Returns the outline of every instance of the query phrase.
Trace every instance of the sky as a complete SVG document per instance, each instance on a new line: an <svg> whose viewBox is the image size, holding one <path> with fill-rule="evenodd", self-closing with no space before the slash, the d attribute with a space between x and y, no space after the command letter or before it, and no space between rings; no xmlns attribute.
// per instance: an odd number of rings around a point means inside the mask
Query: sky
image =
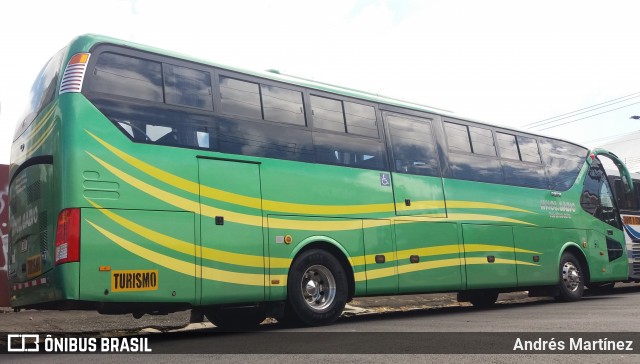
<svg viewBox="0 0 640 364"><path fill-rule="evenodd" d="M449 110L462 117L562 138L591 147L606 146L627 161L631 170L640 172L640 121L629 117L640 114L640 1L568 1L346 0L305 1L301 0L266 1L128 0L14 0L0 2L0 164L8 164L13 133L25 107L33 80L49 58L76 36L85 33L97 33L175 51L219 63L257 70L276 69L284 73L364 90ZM539 124L527 125L596 105L600 108L584 110Z"/></svg>

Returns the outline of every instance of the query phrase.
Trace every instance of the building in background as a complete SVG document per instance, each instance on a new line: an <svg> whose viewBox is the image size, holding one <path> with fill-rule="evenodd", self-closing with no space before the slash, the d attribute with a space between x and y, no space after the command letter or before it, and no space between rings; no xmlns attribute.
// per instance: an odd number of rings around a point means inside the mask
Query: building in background
<svg viewBox="0 0 640 364"><path fill-rule="evenodd" d="M2 248L0 251L0 307L9 307L8 280L8 258L8 232L9 224L8 220L9 216L9 199L8 195L9 183L9 165L0 165L0 234L2 242Z"/></svg>

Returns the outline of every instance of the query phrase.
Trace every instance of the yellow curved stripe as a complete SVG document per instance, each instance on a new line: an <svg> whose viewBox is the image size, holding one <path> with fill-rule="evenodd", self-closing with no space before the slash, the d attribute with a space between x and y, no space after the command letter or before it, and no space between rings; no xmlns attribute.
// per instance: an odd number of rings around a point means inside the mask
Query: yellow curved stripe
<svg viewBox="0 0 640 364"><path fill-rule="evenodd" d="M464 265L462 259L458 258L451 258L432 261L428 261L419 263L402 265L397 267L392 267L369 270L365 272L359 272L354 274L355 281L362 281L390 277L398 274L402 274L426 270ZM466 265L497 264L521 265L536 266L540 266L537 264L516 260L496 258L495 263L488 263L486 258L465 258Z"/></svg>
<svg viewBox="0 0 640 364"><path fill-rule="evenodd" d="M467 265L495 264L525 265L532 266L538 266L540 265L528 262L516 260L507 259L499 258L495 258L495 262L491 263L487 262L487 257L466 257L465 260Z"/></svg>
<svg viewBox="0 0 640 364"><path fill-rule="evenodd" d="M399 211L427 210L432 209L445 209L445 200L435 200L431 201L411 201L411 207L406 206L402 203L396 205L396 209Z"/></svg>
<svg viewBox="0 0 640 364"><path fill-rule="evenodd" d="M163 255L156 252L137 245L112 233L85 219L85 221L92 226L106 237L124 249L146 260L171 270L190 276L196 277L196 267L195 263L191 263ZM203 266L199 267L202 271L201 277L204 279L234 284L250 285L255 286L265 286L265 274L256 274L232 272ZM280 285L286 284L286 275L277 276L271 275L271 279L280 279Z"/></svg>
<svg viewBox="0 0 640 364"><path fill-rule="evenodd" d="M199 247L194 244L160 233L133 222L118 215L107 209L101 208L103 207L88 199L86 200L113 221L121 226L166 248L191 256L200 256L205 259L223 263L249 267L256 267L260 268L264 267L264 257L252 255L235 253L225 251L206 247ZM270 268L288 268L291 263L291 259L283 258L269 258ZM200 254L197 253L200 249Z"/></svg>
<svg viewBox="0 0 640 364"><path fill-rule="evenodd" d="M358 205L322 205L293 203L268 200L241 195L199 184L167 172L130 155L113 146L90 132L85 130L93 138L110 151L135 168L156 179L187 192L232 204L258 209L291 214L309 214L332 215L379 213L390 213L395 212L395 203L389 203ZM489 203L468 201L446 201L446 208L490 209L534 213L529 211L509 206ZM398 206L399 210L406 211L432 209L445 209L445 201L413 201L411 207Z"/></svg>
<svg viewBox="0 0 640 364"><path fill-rule="evenodd" d="M55 123L51 123L49 126L36 142L28 148L28 150L26 154L29 154L33 152L39 148L46 140L50 135L54 129Z"/></svg>
<svg viewBox="0 0 640 364"><path fill-rule="evenodd" d="M478 252L491 251L510 252L525 253L538 254L542 254L542 253L534 251L523 249L505 246L497 245L475 244L464 244L464 252Z"/></svg>
<svg viewBox="0 0 640 364"><path fill-rule="evenodd" d="M31 154L46 142L47 139L54 129L55 123L50 123L47 128L41 136L33 143L30 141L35 138L37 133L49 122L49 118L55 110L55 105L53 105L47 113L42 117L41 121L37 124L33 130L29 131L29 135L26 139L25 143L29 143L30 146L28 148L14 163L20 163L23 161ZM15 149L21 143L14 143Z"/></svg>
<svg viewBox="0 0 640 364"><path fill-rule="evenodd" d="M451 254L456 254L460 252L458 244L454 245L446 245L413 249L402 250L395 253L395 257L395 258L386 259L387 262L391 261L396 260L408 259L411 255L428 256L433 256ZM386 253L373 254L365 256L363 260L362 264L375 264L375 256L381 254L386 256L384 257L394 257L394 252L384 252Z"/></svg>
<svg viewBox="0 0 640 364"><path fill-rule="evenodd" d="M116 168L89 152L85 152L91 157L116 176L139 190L179 208L213 218L216 216L225 216L225 220L236 223L260 227L264 225L262 216L247 215L217 208L206 205L202 205L197 202L181 197L160 189L142 181ZM335 219L335 221L319 221L295 220L276 218L269 218L269 227L273 228L297 230L330 231L337 231L358 229L362 228L362 224L361 220L347 220ZM374 222L368 223L369 227L377 226L388 225L388 222L384 220L374 220Z"/></svg>
<svg viewBox="0 0 640 364"><path fill-rule="evenodd" d="M458 266L462 264L460 258L452 258L446 259L432 261L428 261L412 264L408 264L399 266L398 269L399 274L409 273L419 271L440 268L455 266Z"/></svg>
<svg viewBox="0 0 640 364"><path fill-rule="evenodd" d="M431 261L427 261L419 263L402 265L397 267L392 267L369 270L365 272L359 272L354 275L356 281L360 281L383 278L389 277L398 274L402 274L426 270L455 266L459 266L463 263L460 258L450 258L448 259L444 259Z"/></svg>
<svg viewBox="0 0 640 364"><path fill-rule="evenodd" d="M312 214L350 214L384 212L393 212L395 207L393 203L362 205L318 205L300 204L266 200L233 193L199 184L184 178L174 175L127 154L116 148L90 132L85 131L102 145L120 158L144 173L177 188L191 193L220 201L257 209L263 209L276 212Z"/></svg>
<svg viewBox="0 0 640 364"><path fill-rule="evenodd" d="M504 210L534 214L536 213L530 211L514 207L505 205L481 202L467 201L447 201L446 204L447 209L487 209Z"/></svg>
<svg viewBox="0 0 640 364"><path fill-rule="evenodd" d="M461 221L459 220L466 221L487 221L504 222L518 224L528 225L535 226L535 224L515 219L498 216L482 214L476 214L454 213L449 213L447 218Z"/></svg>
<svg viewBox="0 0 640 364"><path fill-rule="evenodd" d="M459 246L460 245L455 244L451 245L446 245L404 250L398 251L394 254L394 252L387 252L351 258L354 266L369 264L375 264L375 256L381 254L388 258L385 260L388 262L396 260L408 259L411 255L426 256L432 256L452 254L456 254L461 253ZM492 251L526 253L538 254L542 254L542 253L534 251L498 245L474 244L464 244L464 252L479 252Z"/></svg>
<svg viewBox="0 0 640 364"><path fill-rule="evenodd" d="M44 126L48 121L48 119L52 114L55 110L57 105L57 101L56 101L42 118L40 123L31 131L29 132L31 136L32 136L38 133Z"/></svg>

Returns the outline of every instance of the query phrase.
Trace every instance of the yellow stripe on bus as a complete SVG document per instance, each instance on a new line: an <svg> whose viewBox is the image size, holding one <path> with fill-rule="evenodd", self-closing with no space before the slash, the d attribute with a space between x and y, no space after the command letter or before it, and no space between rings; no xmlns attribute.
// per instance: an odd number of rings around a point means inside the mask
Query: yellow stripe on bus
<svg viewBox="0 0 640 364"><path fill-rule="evenodd" d="M496 258L494 263L488 263L485 257L481 258L452 258L428 261L412 264L407 264L396 267L391 267L369 270L355 273L354 276L355 281L361 281L384 278L393 276L397 274L403 274L434 269L466 265L497 264L517 265L540 266L537 264L516 260Z"/></svg>
<svg viewBox="0 0 640 364"><path fill-rule="evenodd" d="M246 254L242 254L204 247L199 247L194 244L160 233L135 223L118 215L107 209L103 209L102 207L91 200L87 199L90 204L91 204L113 221L117 223L121 226L166 248L185 254L193 256L200 256L205 259L222 263L250 267L264 267L264 257ZM291 259L283 258L269 258L270 268L288 268L291 263ZM196 253L200 250L200 254Z"/></svg>
<svg viewBox="0 0 640 364"><path fill-rule="evenodd" d="M118 149L85 129L89 135L114 154L135 168L160 181L187 192L228 203L258 209L262 209L275 212L295 214L336 215L378 213L390 213L395 212L395 203L368 204L362 205L326 205L304 204L267 200L241 195L200 184L170 173L149 164ZM446 201L446 208L489 209L493 209L529 213L533 212L505 205L470 201ZM445 209L445 200L436 200L434 201L413 201L411 208L399 206L402 211L406 211L430 209Z"/></svg>
<svg viewBox="0 0 640 364"><path fill-rule="evenodd" d="M86 153L116 176L139 190L179 208L213 218L216 216L225 216L225 220L236 223L253 226L263 227L263 217L259 216L243 214L221 209L206 205L202 205L197 202L175 195L144 182L118 169L89 152ZM358 229L362 228L362 224L361 220L336 219L333 221L318 221L300 220L276 218L269 218L269 228L276 228L294 230L329 231L337 231ZM384 220L374 220L368 223L368 227L388 225L388 221Z"/></svg>
<svg viewBox="0 0 640 364"><path fill-rule="evenodd" d="M176 272L190 276L197 277L195 263L190 263L158 253L135 244L104 229L90 221L84 220L106 237L124 249L146 260ZM265 286L266 274L256 274L232 272L204 266L201 266L201 277L208 280L217 281L228 283L256 286ZM280 279L279 285L286 285L286 275L268 275L272 279Z"/></svg>

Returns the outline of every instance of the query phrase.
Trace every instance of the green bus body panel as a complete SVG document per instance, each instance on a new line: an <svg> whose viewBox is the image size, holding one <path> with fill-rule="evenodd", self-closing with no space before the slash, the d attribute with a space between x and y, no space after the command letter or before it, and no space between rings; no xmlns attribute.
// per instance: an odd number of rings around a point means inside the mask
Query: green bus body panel
<svg viewBox="0 0 640 364"><path fill-rule="evenodd" d="M246 212L257 220L259 225L249 226L231 221L223 221L230 218L226 212L234 208L226 203L208 199L203 191L205 186L235 193L244 196L259 200L261 199L260 183L260 166L256 164L198 158L198 165L201 190L201 216L201 246L203 250L211 251L209 259L214 259L217 251L260 257L264 256L262 212L259 207ZM256 259L257 263L250 266L239 260L235 262L218 262L206 259L203 253L201 287L202 293L201 304L206 305L214 304L256 302L265 301L265 272L264 259ZM206 208L213 209L210 214L202 211ZM224 220L216 222L216 217Z"/></svg>
<svg viewBox="0 0 640 364"><path fill-rule="evenodd" d="M120 302L166 302L195 304L196 271L196 248L194 236L194 214L187 212L132 210L119 210L84 208L82 212L81 239L80 299L87 301ZM125 276L143 272L155 272L156 286L143 285L134 281L124 282Z"/></svg>
<svg viewBox="0 0 640 364"><path fill-rule="evenodd" d="M445 218L446 214L444 195L442 188L442 179L438 177L415 176L396 173L392 173L393 187L395 198L396 215L426 215L430 217Z"/></svg>
<svg viewBox="0 0 640 364"><path fill-rule="evenodd" d="M516 263L513 242L513 228L509 226L463 224L462 228L464 240L464 253L466 269L467 289L513 287L517 285ZM476 245L482 245L481 249L472 249Z"/></svg>
<svg viewBox="0 0 640 364"><path fill-rule="evenodd" d="M21 285L43 277L46 283L26 288L12 288L11 305L18 307L63 300L110 302L186 303L193 305L241 304L285 300L287 294L289 268L298 253L312 246L328 246L350 265L356 296L551 285L559 283L558 264L564 251L570 249L585 259L592 282L626 279L626 250L621 257L610 262L607 241L625 242L621 231L596 219L580 207L580 196L589 165L585 163L572 186L561 193L549 190L407 174L257 157L134 142L81 93L68 93L57 96L12 144L12 176L27 159L52 157L53 162L23 168L11 184L12 219L16 219L10 238L11 285ZM54 266L56 218L64 208L81 208L81 262ZM354 90L289 77L223 67L270 80L379 103L379 116L385 112L380 105L434 113L431 109ZM71 43L63 64L75 53L88 51L97 44L106 42L215 66L211 63L131 43L98 36L83 36ZM37 274L18 269L30 258L40 256L42 270ZM442 138L442 117L432 115L433 135ZM134 281L144 273L147 280L154 271L156 285L137 286ZM121 290L113 290L117 273L128 279ZM39 183L41 199L35 199L32 186ZM32 217L37 206L37 224Z"/></svg>
<svg viewBox="0 0 640 364"><path fill-rule="evenodd" d="M394 294L398 292L398 276L396 247L394 243L391 221L387 220L385 223L377 227L364 229L364 247L366 278L366 295L387 294ZM384 262L376 262L375 256L380 255L385 257Z"/></svg>
<svg viewBox="0 0 640 364"><path fill-rule="evenodd" d="M80 275L78 263L65 263L41 275L39 278L47 283L28 288L13 290L10 297L12 306L22 306L39 304L45 302L52 302L68 300L79 300L80 294Z"/></svg>
<svg viewBox="0 0 640 364"><path fill-rule="evenodd" d="M538 285L551 285L557 283L559 277L558 273L559 259L557 255L558 247L563 245L569 239L580 239L581 234L584 235L585 231L577 230L570 231L561 229L547 228L521 227L513 227L515 254L516 261L536 265L517 264L517 270L518 286L522 287L526 287ZM537 256L537 261L533 258Z"/></svg>
<svg viewBox="0 0 640 364"><path fill-rule="evenodd" d="M458 243L457 224L450 223L417 222L397 220L395 227L396 244L398 253L399 289L401 293L461 290L462 284L460 249ZM410 261L413 255L414 262Z"/></svg>

